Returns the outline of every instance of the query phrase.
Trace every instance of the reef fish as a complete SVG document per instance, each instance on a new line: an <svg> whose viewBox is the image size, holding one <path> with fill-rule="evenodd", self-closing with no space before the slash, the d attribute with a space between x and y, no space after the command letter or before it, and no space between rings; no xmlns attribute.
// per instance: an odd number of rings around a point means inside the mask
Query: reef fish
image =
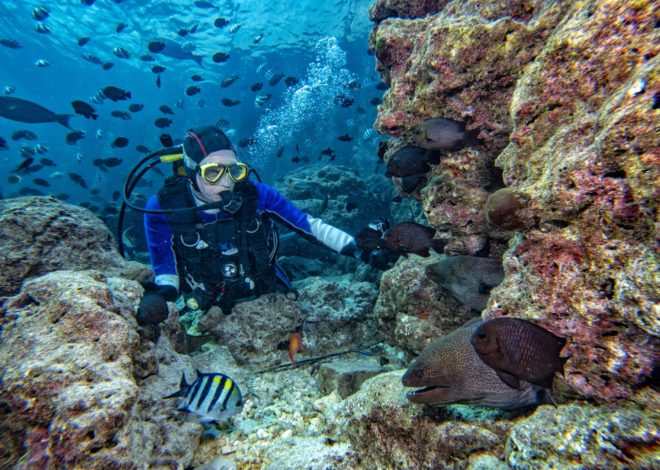
<svg viewBox="0 0 660 470"><path fill-rule="evenodd" d="M415 139L419 147L427 149L441 150L450 152L457 151L467 146L477 145L477 137L480 129L466 130L466 123L447 118L439 117L426 120L415 130Z"/></svg>
<svg viewBox="0 0 660 470"><path fill-rule="evenodd" d="M403 177L427 173L430 169L429 164L439 164L439 158L437 154L428 150L412 146L405 146L396 151L389 159L387 163L387 168L388 176Z"/></svg>
<svg viewBox="0 0 660 470"><path fill-rule="evenodd" d="M429 278L440 286L452 292L453 296L463 304L477 311L481 311L485 308L492 288L500 284L504 277L501 261L489 258L469 256L451 256L426 267L426 274Z"/></svg>
<svg viewBox="0 0 660 470"><path fill-rule="evenodd" d="M71 115L67 114L57 114L50 110L36 103L26 100L9 96L0 96L0 116L15 121L27 123L39 123L56 122L71 130L68 121Z"/></svg>
<svg viewBox="0 0 660 470"><path fill-rule="evenodd" d="M153 53L159 53L171 58L183 60L192 60L201 66L203 57L198 55L194 55L191 51L183 47L177 43L168 39L159 39L149 42L148 47L149 51Z"/></svg>
<svg viewBox="0 0 660 470"><path fill-rule="evenodd" d="M410 365L402 378L403 385L407 387L424 387L407 394L406 398L413 403L445 406L458 403L510 409L552 401L546 389L524 381L519 388L513 388L502 381L494 370L481 360L470 342L470 338L483 323L480 318L476 318L450 333L429 343L420 354Z"/></svg>
<svg viewBox="0 0 660 470"><path fill-rule="evenodd" d="M163 398L185 397L185 398L177 408L177 410L189 413L195 413L201 417L200 422L205 423L219 422L227 419L242 409L243 401L240 389L230 377L221 373L201 373L198 369L196 380L190 384L186 383L185 374L182 374L179 390Z"/></svg>
<svg viewBox="0 0 660 470"><path fill-rule="evenodd" d="M565 360L559 357L560 352L566 343L566 339L556 336L544 328L524 320L513 318L496 318L485 323L476 330L471 338L471 342L476 352L483 362L494 369L502 380L512 387L519 388L524 381L539 385L548 389L552 387L552 382L555 372L562 370Z"/></svg>
<svg viewBox="0 0 660 470"><path fill-rule="evenodd" d="M303 352L302 341L302 333L298 331L295 331L290 334L288 348L288 356L292 365L295 364L295 354Z"/></svg>
<svg viewBox="0 0 660 470"><path fill-rule="evenodd" d="M392 227L383 234L382 245L405 256L409 253L413 253L423 257L428 257L430 248L441 254L446 244L445 240L432 239L436 232L434 228L426 226L413 222L403 222Z"/></svg>

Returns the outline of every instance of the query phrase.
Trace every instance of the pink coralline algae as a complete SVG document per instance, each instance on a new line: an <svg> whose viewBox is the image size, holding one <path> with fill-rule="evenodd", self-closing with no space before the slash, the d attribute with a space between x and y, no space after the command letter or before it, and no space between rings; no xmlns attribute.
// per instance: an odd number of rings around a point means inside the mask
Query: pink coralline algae
<svg viewBox="0 0 660 470"><path fill-rule="evenodd" d="M418 190L429 223L450 239L445 252L454 246L488 247L504 255L505 280L493 290L483 318L507 315L527 319L567 339L564 385L581 396L610 401L632 397L647 383L660 353L660 297L657 286L659 244L657 202L660 195L660 146L658 142L658 63L657 18L649 2L608 0L594 3L567 1L552 2L449 2L432 15L415 19L386 18L375 27L371 39L378 68L389 84L375 126L399 145L411 143L415 129L426 119L438 116L467 122L467 129L480 129L481 146L447 153L430 171L425 186ZM485 201L499 189L500 200Z"/></svg>

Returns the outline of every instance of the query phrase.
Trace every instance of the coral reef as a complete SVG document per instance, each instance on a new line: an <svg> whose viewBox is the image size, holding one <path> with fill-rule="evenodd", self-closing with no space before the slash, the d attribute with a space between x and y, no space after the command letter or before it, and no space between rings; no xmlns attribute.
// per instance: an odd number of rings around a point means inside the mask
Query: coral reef
<svg viewBox="0 0 660 470"><path fill-rule="evenodd" d="M0 370L3 384L0 399L3 404L1 426L5 468L18 461L27 468L132 468L141 464L171 464L191 456L192 442L198 438L198 427L168 425L165 418L158 419L152 400L147 400L148 389L142 390L136 382L136 376L153 374L156 362L147 360L145 351L138 353L141 344L132 310L142 290L136 282L118 278L109 278L97 271L76 272L58 271L25 282L19 294L6 300L2 306L2 337L0 343ZM6 449L10 442L15 442L13 449Z"/></svg>
<svg viewBox="0 0 660 470"><path fill-rule="evenodd" d="M425 268L445 258L439 255L433 255L428 258L413 256L400 259L394 267L384 273L381 279L380 293L373 311L378 320L379 332L388 343L410 352L419 353L430 340L448 333L462 325L475 315L472 310L455 299L450 291L437 287L433 281L427 278Z"/></svg>
<svg viewBox="0 0 660 470"><path fill-rule="evenodd" d="M53 197L22 197L18 198L0 200L0 264L3 268L0 274L0 296L15 295L18 291L22 283L26 279L62 269L95 269L126 278L140 280L148 278L150 274L149 269L140 264L126 261L120 257L115 247L115 242L107 227L90 211L82 207L67 204Z"/></svg>
<svg viewBox="0 0 660 470"><path fill-rule="evenodd" d="M451 238L444 252L451 254L472 254L495 248L512 235L504 259L505 279L492 293L484 318L508 315L532 321L567 339L566 384L581 396L609 400L632 397L651 375L659 355L660 297L657 290L658 254L657 211L660 165L657 141L658 51L656 19L648 2L521 1L517 2L448 2L435 14L416 19L387 18L376 25L370 39L382 77L389 85L375 127L403 142L411 140L419 123L435 115L468 122L467 129L479 129L483 145L450 153L434 167L420 197L429 223ZM393 298L388 289L406 290L383 279L381 299ZM502 169L502 181L492 179L493 164ZM414 18L422 16L412 9L398 16ZM502 184L508 186L498 192L499 201L488 196Z"/></svg>

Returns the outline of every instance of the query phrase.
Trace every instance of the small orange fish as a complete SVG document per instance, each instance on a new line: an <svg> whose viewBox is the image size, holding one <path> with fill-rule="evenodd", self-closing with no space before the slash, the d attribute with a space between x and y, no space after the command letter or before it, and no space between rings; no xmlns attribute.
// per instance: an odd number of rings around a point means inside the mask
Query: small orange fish
<svg viewBox="0 0 660 470"><path fill-rule="evenodd" d="M295 364L295 354L303 352L302 343L302 333L297 331L291 333L289 339L288 354L291 364Z"/></svg>

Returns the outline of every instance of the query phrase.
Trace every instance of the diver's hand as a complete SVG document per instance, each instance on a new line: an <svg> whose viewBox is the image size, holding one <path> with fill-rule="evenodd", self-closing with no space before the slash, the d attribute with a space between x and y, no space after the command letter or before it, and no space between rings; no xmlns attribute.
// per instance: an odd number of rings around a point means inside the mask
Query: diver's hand
<svg viewBox="0 0 660 470"><path fill-rule="evenodd" d="M341 255L355 258L364 262L368 262L368 253L366 253L362 250L356 245L355 241L352 241L345 246L340 252Z"/></svg>

